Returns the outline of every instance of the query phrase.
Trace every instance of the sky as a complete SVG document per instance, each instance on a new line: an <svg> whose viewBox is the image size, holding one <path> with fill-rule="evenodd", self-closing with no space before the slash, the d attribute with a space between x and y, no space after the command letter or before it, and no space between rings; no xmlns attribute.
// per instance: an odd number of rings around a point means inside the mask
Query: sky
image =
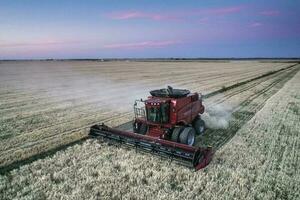
<svg viewBox="0 0 300 200"><path fill-rule="evenodd" d="M76 0L0 0L0 59L36 59L57 58L61 59L80 58L140 58L185 57L189 58L204 57L216 58L225 57L300 57L300 0L254 0L250 1L238 0L211 0L207 1L201 0L91 0L82 1Z"/></svg>

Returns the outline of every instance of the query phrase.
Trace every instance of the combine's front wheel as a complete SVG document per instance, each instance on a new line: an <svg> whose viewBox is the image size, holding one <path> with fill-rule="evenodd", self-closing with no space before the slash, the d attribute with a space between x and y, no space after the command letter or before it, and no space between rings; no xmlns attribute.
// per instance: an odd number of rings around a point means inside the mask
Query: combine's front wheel
<svg viewBox="0 0 300 200"><path fill-rule="evenodd" d="M190 146L194 146L193 145L195 141L195 129L192 127L185 127L181 133L180 134L179 139L180 143L186 144Z"/></svg>
<svg viewBox="0 0 300 200"><path fill-rule="evenodd" d="M179 136L183 128L181 127L175 127L172 133L171 137L171 141L176 142L180 141L179 140Z"/></svg>

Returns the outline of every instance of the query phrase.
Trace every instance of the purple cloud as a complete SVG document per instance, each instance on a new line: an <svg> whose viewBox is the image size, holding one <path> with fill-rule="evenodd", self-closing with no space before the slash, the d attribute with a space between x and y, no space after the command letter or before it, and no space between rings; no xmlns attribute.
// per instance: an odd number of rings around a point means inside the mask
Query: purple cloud
<svg viewBox="0 0 300 200"><path fill-rule="evenodd" d="M131 49L148 48L160 48L172 45L179 44L182 42L178 41L167 40L165 41L147 41L131 43L120 43L110 44L104 45L104 48L115 49Z"/></svg>

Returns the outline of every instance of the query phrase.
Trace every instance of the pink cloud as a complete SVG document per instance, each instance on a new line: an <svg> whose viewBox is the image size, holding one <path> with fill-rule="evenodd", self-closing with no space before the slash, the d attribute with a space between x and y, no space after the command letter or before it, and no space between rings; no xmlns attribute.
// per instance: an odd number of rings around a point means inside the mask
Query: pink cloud
<svg viewBox="0 0 300 200"><path fill-rule="evenodd" d="M199 10L200 13L209 14L221 15L232 14L240 12L243 8L245 6L234 6L230 7L226 7L214 8L209 9Z"/></svg>
<svg viewBox="0 0 300 200"><path fill-rule="evenodd" d="M277 16L281 13L279 11L273 10L264 10L266 11L261 11L260 13L261 15L270 16Z"/></svg>
<svg viewBox="0 0 300 200"><path fill-rule="evenodd" d="M144 16L144 14L140 12L133 11L133 12L131 11L129 12L120 13L110 14L110 17L113 19L123 20L126 19L143 18Z"/></svg>
<svg viewBox="0 0 300 200"><path fill-rule="evenodd" d="M233 6L231 7L225 7L211 8L194 10L182 11L165 12L161 13L157 13L138 11L133 11L117 12L109 13L107 16L112 19L119 20L140 19L160 20L179 21L183 21L192 17L196 18L200 16L205 17L203 16L212 15L212 16L219 15L226 15L238 13L246 6Z"/></svg>
<svg viewBox="0 0 300 200"><path fill-rule="evenodd" d="M258 22L253 22L255 23L251 23L250 26L251 27L259 27L263 25L262 23Z"/></svg>
<svg viewBox="0 0 300 200"><path fill-rule="evenodd" d="M129 12L112 13L108 15L110 18L118 20L136 19L143 19L160 20L179 20L179 18L174 15L172 16L170 13L169 15L156 13L152 13L137 11L127 11Z"/></svg>
<svg viewBox="0 0 300 200"><path fill-rule="evenodd" d="M104 48L115 49L131 49L148 48L160 48L172 45L179 44L182 42L178 41L174 41L171 40L167 41L147 41L132 43L120 43L110 44L104 45Z"/></svg>
<svg viewBox="0 0 300 200"><path fill-rule="evenodd" d="M0 44L0 48L2 48L7 47L7 48L11 47L15 47L32 46L47 46L68 44L81 43L78 41L60 41L50 40L46 40L44 41L35 41L25 42L9 43L8 42Z"/></svg>

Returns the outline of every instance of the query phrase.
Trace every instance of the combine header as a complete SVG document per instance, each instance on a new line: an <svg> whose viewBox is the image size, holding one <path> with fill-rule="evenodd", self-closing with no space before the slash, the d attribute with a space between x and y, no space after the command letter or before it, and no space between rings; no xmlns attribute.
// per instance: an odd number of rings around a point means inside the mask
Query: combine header
<svg viewBox="0 0 300 200"><path fill-rule="evenodd" d="M179 162L184 165L191 167L198 170L208 165L212 158L213 152L211 147L204 148L193 146L194 144L196 135L204 134L205 128L205 124L200 116L204 111L204 107L202 104L202 97L197 93L191 93L188 90L176 89L169 86L167 89L163 89L150 91L151 96L149 96L147 100L136 100L134 106L134 111L135 117L133 122L132 131L119 130L115 128L111 128L103 124L92 126L90 130L90 136L108 138L148 152L172 159Z"/></svg>

